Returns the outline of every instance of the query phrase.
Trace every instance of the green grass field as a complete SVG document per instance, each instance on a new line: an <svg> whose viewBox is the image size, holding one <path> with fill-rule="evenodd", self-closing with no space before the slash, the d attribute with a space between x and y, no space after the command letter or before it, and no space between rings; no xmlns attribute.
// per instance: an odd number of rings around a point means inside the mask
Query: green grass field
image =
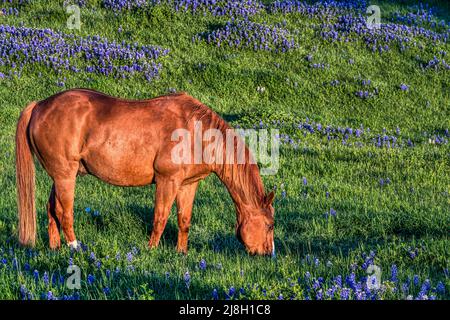
<svg viewBox="0 0 450 320"><path fill-rule="evenodd" d="M57 30L82 36L97 35L121 42L155 45L170 49L169 54L161 59L162 67L160 78L149 82L139 75L124 79L89 73L57 72L38 64L26 64L18 76L0 78L0 260L0 299L46 299L50 296L89 299L212 299L216 288L219 299L286 299L345 298L341 287L328 297L338 275L342 276L342 287L351 288L351 274L364 292L366 272L363 263L373 250L373 264L381 268L382 287L376 292L376 299L416 299L427 284L426 298L449 299L450 154L448 130L450 123L450 70L421 68L423 63L450 52L450 43L436 42L417 36L406 51L391 43L389 51L373 53L357 35L357 41L333 42L319 36L321 19L300 14L264 13L249 18L255 22L284 23L299 47L284 54L216 46L191 39L198 33L213 30L225 24L229 17L178 12L165 5L116 13L103 7L101 1L89 1L81 10L81 27L80 31L67 29L63 1L34 1L22 4L0 3L0 8L17 7L18 15L0 15L0 24ZM147 248L153 218L154 186L127 188L110 186L90 176L78 178L75 201L75 231L85 250L72 252L66 247L54 252L48 249L46 205L52 182L37 162L38 243L34 250L20 248L17 242L17 212L15 190L14 140L16 122L20 112L31 100L41 100L60 91L76 87L92 88L116 96L136 99L153 97L174 90L187 92L209 106L234 126L252 127L262 122L270 128L278 128L297 142L296 148L286 142L281 148L280 169L276 175L262 177L267 191L276 187L275 211L277 259L249 256L234 236L235 212L230 196L217 178L212 175L201 183L195 200L188 255L177 254L175 250L177 231L176 213L173 209L159 248L153 251ZM354 133L342 143L342 135L328 141L327 135L296 128L307 119L309 124L345 128L364 128L364 134L358 138ZM382 23L396 12L413 12L417 1L374 1L380 6ZM69 262L81 267L81 289L73 290L64 285ZM426 1L434 8L435 19L450 22L450 9L447 1ZM377 135L395 137L395 146L377 146ZM354 94L361 90L378 91L373 97L363 99ZM8 74L11 66L0 64L0 73ZM330 67L314 68L311 63L322 63ZM333 208L337 216L324 217ZM358 298L355 290L351 290L350 299ZM400 84L406 84L410 89L401 91ZM444 138L441 143L434 143L437 136ZM361 84L370 78L370 86ZM186 271L191 279L185 282Z"/></svg>

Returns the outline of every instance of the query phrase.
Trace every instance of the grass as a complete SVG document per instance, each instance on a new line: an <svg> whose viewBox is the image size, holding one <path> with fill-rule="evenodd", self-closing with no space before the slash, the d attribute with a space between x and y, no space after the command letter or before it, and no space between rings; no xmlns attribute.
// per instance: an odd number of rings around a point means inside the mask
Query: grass
<svg viewBox="0 0 450 320"><path fill-rule="evenodd" d="M192 36L225 23L228 18L177 13L165 6L116 14L101 7L100 1L93 1L81 11L82 26L80 31L67 30L62 2L33 1L20 7L18 16L0 16L0 24L52 29L83 35L100 35L121 41L160 45L172 51L164 58L161 78L150 83L140 78L118 80L98 75L72 74L57 75L42 67L26 66L20 78L0 80L0 257L6 260L0 264L0 299L19 299L21 284L37 299L51 291L56 296L73 295L74 291L60 284L45 284L43 274L65 275L70 256L82 272L82 288L77 291L81 299L211 299L214 288L222 299L231 287L245 289L245 293L234 297L246 298L315 297L303 280L292 286L308 272L315 278L322 277L328 280L338 275L349 275L354 264L359 265L355 272L358 279L367 274L360 267L363 253L376 252L374 263L381 267L384 286L383 299L404 299L410 294L416 297L424 280L429 278L433 287L442 281L446 291L437 298L448 299L449 279L450 174L449 145L428 144L428 138L448 128L450 123L450 79L448 70L434 71L421 69L415 57L420 54L422 59L429 60L441 50L450 50L448 43L434 46L425 43L425 50L414 48L403 53L395 48L383 54L373 53L360 41L355 43L329 43L315 36L313 24L319 21L299 15L265 14L252 19L274 23L286 20L288 29L297 31L298 49L284 54L217 48L202 42L192 42ZM280 169L276 175L263 177L267 190L277 186L275 240L278 253L277 260L248 256L234 236L235 212L229 195L216 177L211 176L201 183L196 197L187 257L175 252L177 231L176 214L172 212L160 246L157 250L147 250L147 244L152 224L154 187L124 188L109 186L89 176L78 179L75 204L75 231L78 238L87 245L86 251L72 253L65 247L55 253L48 249L46 203L52 182L38 164L37 178L38 244L34 251L17 246L14 153L14 132L19 113L29 101L43 99L62 90L56 83L66 77L65 88L85 87L128 98L147 98L166 93L172 88L185 91L205 103L234 125L253 126L261 120L269 124L278 120L284 123L281 131L301 140L298 148L283 146L281 150ZM362 146L348 145L313 134L305 136L291 125L307 119L336 127L370 127L372 134L381 134L384 128L391 134L400 127L399 140L413 139L415 148L376 148L368 139ZM407 293L392 290L391 265L397 265L400 284L417 275L421 281ZM355 96L363 79L369 79L381 92L376 98L364 100ZM378 1L383 13L388 16L396 9L408 10L415 1ZM449 21L448 4L444 1L433 1L439 18ZM311 69L305 58L311 53L314 62L330 64L326 70ZM331 209L337 210L336 218L324 219L323 214ZM402 82L411 86L406 93L398 89ZM187 270L192 278L188 287L183 278ZM118 266L120 270L115 277L106 277L107 269L113 274ZM198 267L201 258L207 262L206 271ZM419 254L413 260L408 253L415 248ZM93 285L87 282L88 274L96 276ZM390 184L380 185L380 179L390 178ZM39 271L39 281L34 281L33 270ZM338 79L341 85L334 87L328 84ZM129 262L126 255L134 250L133 257ZM257 86L265 87L265 92L258 92ZM9 71L0 65L0 73Z"/></svg>

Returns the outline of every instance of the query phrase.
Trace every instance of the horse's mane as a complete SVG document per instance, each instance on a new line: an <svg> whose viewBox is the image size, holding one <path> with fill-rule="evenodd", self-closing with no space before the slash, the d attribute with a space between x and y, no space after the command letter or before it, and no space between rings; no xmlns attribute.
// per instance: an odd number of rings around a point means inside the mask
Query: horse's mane
<svg viewBox="0 0 450 320"><path fill-rule="evenodd" d="M229 190L231 189L239 199L233 199L255 207L260 207L264 200L265 194L264 187L259 173L258 164L250 162L251 152L244 142L245 163L237 163L236 158L233 164L218 164L218 169L216 173L225 184ZM203 129L219 129L223 136L226 137L227 130L234 130L231 126L214 111L194 98L189 96L191 112L187 121L202 121ZM234 147L234 154L236 154L236 149L237 143L235 140ZM237 139L242 139L236 132Z"/></svg>

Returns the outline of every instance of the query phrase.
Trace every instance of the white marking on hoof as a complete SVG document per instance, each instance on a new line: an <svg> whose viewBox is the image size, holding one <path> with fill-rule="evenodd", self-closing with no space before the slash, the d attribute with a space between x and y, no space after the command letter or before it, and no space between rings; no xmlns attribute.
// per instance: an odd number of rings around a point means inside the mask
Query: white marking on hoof
<svg viewBox="0 0 450 320"><path fill-rule="evenodd" d="M78 244L77 240L75 240L73 241L68 243L68 246L71 248L76 249L78 248Z"/></svg>

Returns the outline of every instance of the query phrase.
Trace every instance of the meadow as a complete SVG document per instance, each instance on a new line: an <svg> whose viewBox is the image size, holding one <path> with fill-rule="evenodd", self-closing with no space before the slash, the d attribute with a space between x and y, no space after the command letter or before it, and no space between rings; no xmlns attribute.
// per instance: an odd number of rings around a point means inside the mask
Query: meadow
<svg viewBox="0 0 450 320"><path fill-rule="evenodd" d="M386 299L448 299L450 287L449 269L450 183L450 7L448 1L376 0L323 1L92 0L54 1L0 0L0 299ZM280 129L280 168L275 175L262 176L267 190L275 189L275 240L277 259L249 256L234 235L235 210L228 192L214 175L200 183L195 202L187 256L176 253L177 221L174 207L158 250L147 249L153 219L154 187L128 188L109 186L91 176L78 178L75 201L75 231L83 246L78 252L63 246L58 252L48 249L46 205L52 182L37 161L38 246L24 249L17 243L17 212L15 191L14 132L20 111L32 100L41 100L60 91L78 87L90 88L123 98L141 99L184 90L213 109L234 127ZM80 29L68 29L66 6L74 3L80 7ZM81 289L67 288L67 269L71 264L81 268ZM378 4L381 16L380 29L368 29L366 8ZM381 276L376 287L366 285L372 264L380 268Z"/></svg>

